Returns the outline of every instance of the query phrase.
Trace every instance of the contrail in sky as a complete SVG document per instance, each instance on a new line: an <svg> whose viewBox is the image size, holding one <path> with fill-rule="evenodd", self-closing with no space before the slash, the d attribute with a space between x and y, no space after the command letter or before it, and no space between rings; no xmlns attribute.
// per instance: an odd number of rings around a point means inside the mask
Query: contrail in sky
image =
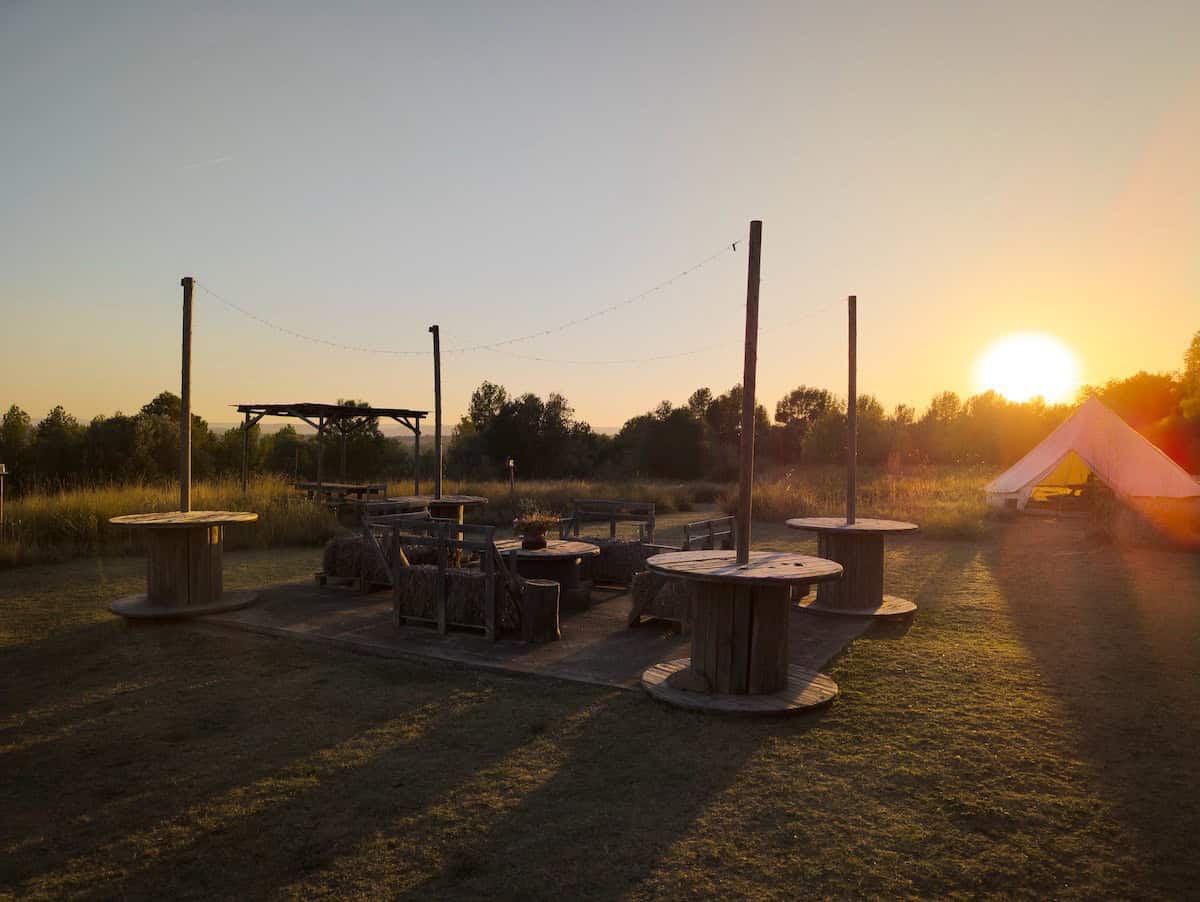
<svg viewBox="0 0 1200 902"><path fill-rule="evenodd" d="M188 164L181 167L181 171L186 171L204 167L215 166L230 161L234 158L231 154L204 161Z"/></svg>

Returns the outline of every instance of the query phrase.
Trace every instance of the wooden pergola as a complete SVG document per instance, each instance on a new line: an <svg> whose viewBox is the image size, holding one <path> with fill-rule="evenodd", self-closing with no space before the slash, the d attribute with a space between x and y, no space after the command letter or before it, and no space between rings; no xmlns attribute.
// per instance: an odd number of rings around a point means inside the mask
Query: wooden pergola
<svg viewBox="0 0 1200 902"><path fill-rule="evenodd" d="M294 403L238 404L235 408L245 417L241 426L243 432L242 455L242 488L245 493L248 483L249 429L267 416L299 419L317 431L317 482L320 486L324 482L323 459L324 438L328 429L337 432L340 438L341 462L341 479L346 480L346 438L364 428L370 421L380 418L391 419L410 430L414 436L414 494L420 494L420 454L421 420L428 416L428 411L306 402Z"/></svg>

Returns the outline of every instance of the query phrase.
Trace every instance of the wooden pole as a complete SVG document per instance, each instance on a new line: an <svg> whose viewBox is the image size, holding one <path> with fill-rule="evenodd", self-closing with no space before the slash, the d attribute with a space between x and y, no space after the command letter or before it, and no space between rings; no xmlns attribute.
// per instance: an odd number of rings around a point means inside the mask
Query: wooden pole
<svg viewBox="0 0 1200 902"><path fill-rule="evenodd" d="M6 467L0 462L0 539L3 535L4 519L4 496L5 478L7 474Z"/></svg>
<svg viewBox="0 0 1200 902"><path fill-rule="evenodd" d="M848 367L847 458L846 523L854 525L856 517L856 475L857 453L857 398L856 375L856 296L852 295L848 297Z"/></svg>
<svg viewBox="0 0 1200 902"><path fill-rule="evenodd" d="M317 442L316 479L318 486L318 493L320 493L323 483L323 445L325 422L323 417L318 417Z"/></svg>
<svg viewBox="0 0 1200 902"><path fill-rule="evenodd" d="M245 495L248 487L248 464L250 416L249 412L245 412L242 430L242 450L241 473L241 480L242 494Z"/></svg>
<svg viewBox="0 0 1200 902"><path fill-rule="evenodd" d="M420 450L420 420L416 420L416 427L414 431L414 495L419 496L420 492L421 448Z"/></svg>
<svg viewBox="0 0 1200 902"><path fill-rule="evenodd" d="M738 524L736 558L738 564L748 564L751 541L751 523L755 429L757 342L758 332L759 278L762 231L762 221L754 220L750 225L746 311L744 371L742 386L742 426L740 439Z"/></svg>
<svg viewBox="0 0 1200 902"><path fill-rule="evenodd" d="M180 512L191 512L191 358L193 294L194 278L185 276L181 281L183 293L182 353L181 382L180 459L179 475L180 483Z"/></svg>
<svg viewBox="0 0 1200 902"><path fill-rule="evenodd" d="M443 466L441 445L442 437L442 403L440 357L440 335L439 326L435 324L428 328L433 337L434 388L435 398L435 424L434 447L436 462L434 476L434 497L439 500L442 495L442 486Z"/></svg>

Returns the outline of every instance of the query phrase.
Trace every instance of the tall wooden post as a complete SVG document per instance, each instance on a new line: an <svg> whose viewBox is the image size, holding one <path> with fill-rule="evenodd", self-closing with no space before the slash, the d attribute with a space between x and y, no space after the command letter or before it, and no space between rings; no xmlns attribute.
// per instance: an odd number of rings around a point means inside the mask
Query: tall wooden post
<svg viewBox="0 0 1200 902"><path fill-rule="evenodd" d="M443 466L441 445L442 437L442 402L440 360L440 335L439 326L435 324L428 328L433 337L434 390L435 398L435 425L434 446L436 462L434 476L434 497L439 500L442 495L442 486Z"/></svg>
<svg viewBox="0 0 1200 902"><path fill-rule="evenodd" d="M242 428L242 449L241 484L243 496L247 493L248 483L248 464L250 416L248 410L244 415L244 422Z"/></svg>
<svg viewBox="0 0 1200 902"><path fill-rule="evenodd" d="M852 295L848 297L848 367L847 458L846 520L848 524L855 524L856 515L857 417L856 358L856 296Z"/></svg>
<svg viewBox="0 0 1200 902"><path fill-rule="evenodd" d="M323 449L325 425L325 421L323 417L318 417L317 442L316 479L318 486L318 494L323 486Z"/></svg>
<svg viewBox="0 0 1200 902"><path fill-rule="evenodd" d="M414 495L419 496L420 492L421 459L420 436L420 419L414 421L416 426L414 433Z"/></svg>
<svg viewBox="0 0 1200 902"><path fill-rule="evenodd" d="M738 564L748 564L751 541L751 523L755 430L757 338L758 334L759 279L762 230L762 221L754 220L750 225L746 311L744 371L742 386L742 415L739 466L739 498L737 518L737 536L736 557Z"/></svg>
<svg viewBox="0 0 1200 902"><path fill-rule="evenodd" d="M7 475L7 470L4 464L0 462L0 539L3 535L4 519L4 501L5 479Z"/></svg>
<svg viewBox="0 0 1200 902"><path fill-rule="evenodd" d="M180 458L179 476L180 482L180 511L185 512L191 511L191 362L193 289L194 283L193 277L184 277L181 281L183 293L182 354L181 381Z"/></svg>

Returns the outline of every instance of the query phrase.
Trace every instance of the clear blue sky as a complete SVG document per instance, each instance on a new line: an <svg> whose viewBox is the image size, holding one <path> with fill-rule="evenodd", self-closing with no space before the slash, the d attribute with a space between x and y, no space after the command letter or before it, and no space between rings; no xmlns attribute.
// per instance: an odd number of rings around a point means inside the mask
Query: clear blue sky
<svg viewBox="0 0 1200 902"><path fill-rule="evenodd" d="M441 323L444 348L490 342L568 321L648 288L742 236L751 217L765 220L759 396L768 405L799 382L844 390L844 329L839 297L860 295L861 388L886 402L922 405L941 388L970 393L972 363L990 342L1011 331L1047 330L1078 350L1086 381L1177 367L1200 313L1200 2L1173 3L581 4L396 4L296 5L10 3L0 6L0 335L0 403L18 402L38 417L59 401L80 417L136 408L163 387L178 391L179 277L189 274L259 316L339 342L425 350L429 323ZM606 427L705 384L720 392L740 379L745 256L730 254L640 303L552 336L509 346L513 352L564 360L634 359L723 342L721 349L671 360L614 366L535 362L486 351L445 357L446 416L451 423L485 377L517 391L562 392L589 422ZM363 397L379 405L431 406L429 361L329 350L270 331L199 292L195 328L195 411L214 421L229 420L231 402Z"/></svg>

